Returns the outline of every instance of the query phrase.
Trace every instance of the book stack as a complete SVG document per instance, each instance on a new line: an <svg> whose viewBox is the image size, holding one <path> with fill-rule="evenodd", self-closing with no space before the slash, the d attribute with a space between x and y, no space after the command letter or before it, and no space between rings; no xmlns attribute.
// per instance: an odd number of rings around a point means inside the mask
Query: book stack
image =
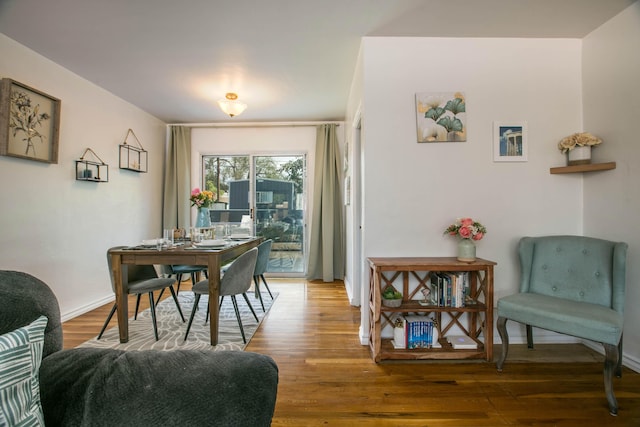
<svg viewBox="0 0 640 427"><path fill-rule="evenodd" d="M469 295L469 272L432 272L430 275L430 287L431 301L433 305L444 307L452 307L457 308L464 307L466 300Z"/></svg>
<svg viewBox="0 0 640 427"><path fill-rule="evenodd" d="M439 337L438 329L433 319L426 316L414 315L406 315L400 319L395 328L393 344L395 349L403 349L401 348L412 349L439 348L441 347L438 341Z"/></svg>

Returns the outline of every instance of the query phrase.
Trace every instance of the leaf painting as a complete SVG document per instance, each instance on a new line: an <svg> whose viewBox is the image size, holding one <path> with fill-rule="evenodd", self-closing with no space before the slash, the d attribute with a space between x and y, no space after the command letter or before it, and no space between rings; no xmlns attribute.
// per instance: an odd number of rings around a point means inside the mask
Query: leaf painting
<svg viewBox="0 0 640 427"><path fill-rule="evenodd" d="M418 143L443 142L457 142L466 141L466 102L464 93L460 92L416 93L417 133Z"/></svg>

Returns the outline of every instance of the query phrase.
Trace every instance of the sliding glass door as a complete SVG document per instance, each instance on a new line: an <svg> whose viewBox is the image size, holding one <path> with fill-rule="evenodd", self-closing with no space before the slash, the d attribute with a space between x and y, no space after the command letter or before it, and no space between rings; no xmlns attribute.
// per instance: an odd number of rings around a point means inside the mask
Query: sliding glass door
<svg viewBox="0 0 640 427"><path fill-rule="evenodd" d="M273 240L272 249L266 273L276 273L281 276L303 276L305 266L306 194L305 190L306 160L305 155L257 155L251 156L203 156L203 187L215 194L215 201L211 209L211 218L214 225L238 225L244 221L250 220L256 235Z"/></svg>

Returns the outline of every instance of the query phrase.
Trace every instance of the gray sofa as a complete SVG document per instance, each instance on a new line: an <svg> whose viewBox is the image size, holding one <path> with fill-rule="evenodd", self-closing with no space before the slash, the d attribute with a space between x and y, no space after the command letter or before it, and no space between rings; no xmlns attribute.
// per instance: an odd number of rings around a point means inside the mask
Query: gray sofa
<svg viewBox="0 0 640 427"><path fill-rule="evenodd" d="M28 274L12 271L0 271L0 335L27 325L41 315L46 315L49 321L45 331L43 358L39 373L40 395L46 426L61 426L266 426L270 425L275 405L278 380L278 367L270 357L254 353L233 351L130 351L81 348L63 350L63 339L59 308L55 295L45 283Z"/></svg>

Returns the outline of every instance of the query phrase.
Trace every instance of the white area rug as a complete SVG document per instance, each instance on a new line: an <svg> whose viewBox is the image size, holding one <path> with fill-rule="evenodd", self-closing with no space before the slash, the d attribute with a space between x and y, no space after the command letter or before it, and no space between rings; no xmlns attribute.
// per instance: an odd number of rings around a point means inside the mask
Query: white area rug
<svg viewBox="0 0 640 427"><path fill-rule="evenodd" d="M129 319L129 342L123 344L119 343L119 336L117 326L106 331L100 340L94 338L77 347L106 348L128 350L146 350L153 349L158 350L195 349L216 351L225 350L242 350L247 346L243 342L230 296L225 297L220 311L219 322L219 335L218 344L214 347L210 345L210 323L204 324L207 307L208 297L203 295L200 299L198 309L195 315L187 341L184 338L195 295L190 291L180 292L178 297L185 320L183 324L173 298L169 297L160 302L156 308L159 340L155 340L150 310L148 309L138 314L137 320ZM262 293L266 313L263 313L259 300L251 289L247 294L260 322L256 322L242 295L236 296L246 338L248 343L273 303L268 293ZM279 294L273 293L275 300Z"/></svg>

